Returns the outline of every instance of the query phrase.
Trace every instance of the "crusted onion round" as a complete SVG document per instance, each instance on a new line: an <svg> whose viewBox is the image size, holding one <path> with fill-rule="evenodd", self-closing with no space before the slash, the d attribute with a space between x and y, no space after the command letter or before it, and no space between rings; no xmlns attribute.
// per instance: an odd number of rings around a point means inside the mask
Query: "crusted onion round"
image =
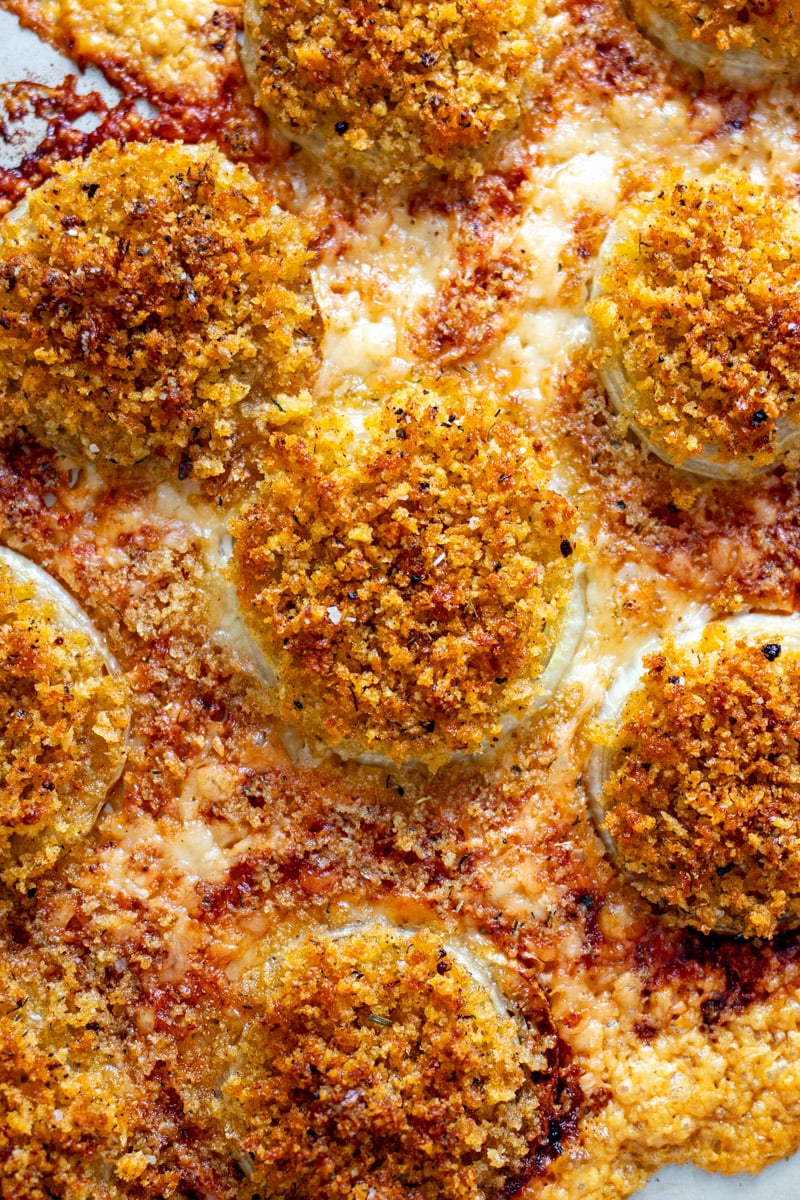
<svg viewBox="0 0 800 1200"><path fill-rule="evenodd" d="M233 573L246 618L276 676L279 713L287 721L345 756L422 763L435 770L455 755L478 753L497 743L512 726L549 699L570 662L583 623L583 605L573 566L578 516L570 503L550 488L549 460L543 446L506 415L495 391L446 376L435 381L406 383L371 408L360 437L344 437L342 420L333 413L300 435L275 435L275 461L257 498L234 525Z"/></svg>
<svg viewBox="0 0 800 1200"><path fill-rule="evenodd" d="M337 929L314 930L295 939L245 974L239 986L248 1017L219 1090L252 1186L275 1198L328 1196L342 1200L357 1193L394 1197L411 1193L423 1200L477 1200L523 1180L530 1169L529 1152L547 1133L557 1075L556 1041L546 999L538 986L476 938L462 940L432 928L410 929L374 921Z"/></svg>
<svg viewBox="0 0 800 1200"><path fill-rule="evenodd" d="M122 773L126 757L126 736L130 717L126 688L113 658L81 609L60 585L36 565L14 552L0 547L0 862L0 879L11 886L24 887L29 879L52 865L70 845L88 833L105 798Z"/></svg>
<svg viewBox="0 0 800 1200"><path fill-rule="evenodd" d="M419 178L426 169L442 169L461 177L479 174L481 155L515 127L522 111L525 93L540 61L537 22L541 9L540 0L466 0L459 4L398 0L382 5L369 0L356 4L311 4L304 0L246 0L243 60L256 101L290 136L337 167L353 167L366 176L386 182Z"/></svg>
<svg viewBox="0 0 800 1200"><path fill-rule="evenodd" d="M599 830L618 868L669 920L703 930L753 937L769 937L800 922L800 617L748 614L717 621L649 646L615 679L592 731L596 746L586 775L592 807Z"/></svg>
<svg viewBox="0 0 800 1200"><path fill-rule="evenodd" d="M321 325L308 274L309 254L299 222L278 207L246 169L225 159L215 148L152 141L146 144L104 143L86 159L57 166L56 173L5 218L0 229L0 433L24 428L45 444L125 466L155 455L179 461L197 476L215 476L224 470L238 426L270 425L289 417L318 369Z"/></svg>
<svg viewBox="0 0 800 1200"><path fill-rule="evenodd" d="M721 478L745 477L776 462L800 436L800 368L796 352L800 318L800 207L771 195L741 172L725 169L707 178L693 178L675 170L664 177L658 192L628 205L613 224L600 253L588 312L595 326L598 366L610 399L648 447L667 462L698 474Z"/></svg>
<svg viewBox="0 0 800 1200"><path fill-rule="evenodd" d="M626 0L626 6L639 27L655 42L669 52L676 60L703 71L709 78L742 87L762 85L782 76L795 76L800 68L800 36L795 8L791 0L745 0L716 0L710 4L703 0Z"/></svg>

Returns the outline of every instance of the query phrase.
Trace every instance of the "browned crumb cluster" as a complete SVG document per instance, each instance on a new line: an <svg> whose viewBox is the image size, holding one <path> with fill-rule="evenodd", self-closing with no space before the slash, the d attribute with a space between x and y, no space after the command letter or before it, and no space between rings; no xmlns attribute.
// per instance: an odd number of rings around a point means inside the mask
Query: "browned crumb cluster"
<svg viewBox="0 0 800 1200"><path fill-rule="evenodd" d="M667 176L657 197L633 206L614 226L596 278L594 297L587 308L597 330L599 364L614 401L660 455L677 465L707 453L715 462L763 465L775 457L787 419L797 416L800 373L797 356L797 332L800 327L800 264L796 251L800 227L796 211L738 172L723 170L707 180L686 179L674 172Z"/></svg>
<svg viewBox="0 0 800 1200"><path fill-rule="evenodd" d="M618 730L611 732L613 769L603 791L604 828L613 843L620 868L650 901L665 908L676 921L702 929L765 937L800 921L800 724L797 701L800 684L800 654L777 642L753 645L708 632L700 651L670 645L645 659L645 682L628 700Z"/></svg>
<svg viewBox="0 0 800 1200"><path fill-rule="evenodd" d="M60 621L55 603L42 597L28 581L17 581L6 564L0 563L0 842L0 877L7 883L22 886L31 875L53 863L68 845L90 830L98 808L123 769L128 712L124 682L110 675L101 655L88 634Z"/></svg>
<svg viewBox="0 0 800 1200"><path fill-rule="evenodd" d="M798 28L796 7L791 0L719 0L710 3L706 0L627 0L634 19L646 29L655 14L674 28L676 36L687 42L701 43L722 52L756 50L766 59L793 62L800 61L800 35Z"/></svg>
<svg viewBox="0 0 800 1200"><path fill-rule="evenodd" d="M345 754L378 754L396 761L417 759L437 768L455 752L473 752L502 736L504 717L520 718L539 693L537 683L558 639L571 586L576 512L566 500L549 490L543 448L503 413L495 393L445 376L430 387L418 382L402 385L367 418L367 431L348 455L348 431L340 418L304 437L275 435L276 464L257 501L236 524L235 570L240 597L278 677L280 715Z"/></svg>
<svg viewBox="0 0 800 1200"><path fill-rule="evenodd" d="M441 936L427 929L411 933L374 923L347 932L301 938L250 978L246 997L255 1010L238 1046L238 1061L222 1086L243 1149L253 1160L252 1186L275 1198L327 1196L333 1200L372 1195L394 1200L411 1196L418 1200L472 1200L497 1194L501 1185L524 1174L530 1146L541 1138L552 1104L555 1041L541 992L524 1019L499 1005L491 989Z"/></svg>
<svg viewBox="0 0 800 1200"><path fill-rule="evenodd" d="M440 365L480 355L501 338L519 315L531 269L524 253L508 245L515 225L521 218L522 204L518 189L524 177L511 179L494 173L487 173L470 186L458 185L454 196L447 199L447 209L456 218L451 250L453 263L435 296L419 308L405 333L414 355ZM435 192L425 198L433 199Z"/></svg>
<svg viewBox="0 0 800 1200"><path fill-rule="evenodd" d="M58 1195L82 1200L121 1195L115 1180L130 1181L143 1171L147 1160L128 1136L136 1095L124 1061L124 1041L113 1033L113 1007L121 1008L124 993L99 971L91 979L72 963L53 963L54 953L37 955L33 962L15 962L13 949L3 943L0 964L0 1195L17 1200L41 1200Z"/></svg>
<svg viewBox="0 0 800 1200"><path fill-rule="evenodd" d="M537 59L536 23L540 6L537 0L466 0L461 4L400 0L379 4L369 0L348 4L248 0L245 6L246 40L244 61L257 101L295 136L308 137L337 166L353 164L382 180L418 176L426 165L470 176L479 171L475 152L491 146L500 134L513 128L520 115L523 95Z"/></svg>
<svg viewBox="0 0 800 1200"><path fill-rule="evenodd" d="M238 418L261 422L279 419L292 407L290 395L317 369L319 321L311 293L301 229L291 216L278 210L248 172L227 162L216 150L155 142L124 147L109 141L83 161L64 166L5 221L0 244L0 423L6 432L23 425L46 444L78 443L84 453L128 466L154 453L185 460L185 468L205 476L221 473Z"/></svg>

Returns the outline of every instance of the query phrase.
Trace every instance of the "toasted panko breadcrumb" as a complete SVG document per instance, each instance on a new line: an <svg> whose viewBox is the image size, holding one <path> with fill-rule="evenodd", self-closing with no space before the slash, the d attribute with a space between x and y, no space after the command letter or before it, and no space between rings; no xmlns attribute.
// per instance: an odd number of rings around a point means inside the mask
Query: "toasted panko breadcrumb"
<svg viewBox="0 0 800 1200"><path fill-rule="evenodd" d="M436 769L456 752L473 752L501 738L505 719L519 719L540 693L538 681L557 643L571 590L576 512L566 500L548 489L544 448L504 415L496 393L445 376L434 384L412 382L399 387L367 420L367 433L348 454L346 430L336 419L304 436L275 435L276 464L252 507L235 524L235 578L255 634L276 670L281 716L346 755L378 754L394 761L419 760Z"/></svg>
<svg viewBox="0 0 800 1200"><path fill-rule="evenodd" d="M257 101L294 136L311 140L312 147L338 166L356 165L361 171L385 181L419 177L427 165L466 177L480 172L476 153L493 145L499 134L510 131L519 118L525 90L537 61L539 0L471 0L424 3L420 0L313 4L305 0L247 0L245 11L246 36L244 62Z"/></svg>
<svg viewBox="0 0 800 1200"><path fill-rule="evenodd" d="M23 425L46 444L78 443L83 453L128 465L155 453L178 459L187 454L197 475L219 475L238 421L281 419L293 402L286 396L312 378L318 363L319 320L311 293L301 229L292 216L279 210L244 168L231 166L216 150L155 142L124 147L109 141L84 160L64 166L5 220L0 230L0 428L7 432Z"/></svg>
<svg viewBox="0 0 800 1200"><path fill-rule="evenodd" d="M626 705L618 729L609 732L613 768L602 795L606 831L615 848L618 865L642 893L674 920L697 928L765 938L800 922L800 652L777 642L754 645L709 627L698 650L666 643L664 649L645 658L646 676Z"/></svg>
<svg viewBox="0 0 800 1200"><path fill-rule="evenodd" d="M238 1046L237 1061L222 1086L241 1149L253 1158L252 1186L272 1197L348 1199L371 1195L393 1200L472 1200L497 1195L502 1184L524 1174L529 1150L542 1136L552 1104L555 1042L544 997L534 985L524 1017L498 1004L492 985L473 974L460 952L432 930L404 931L374 923L345 933L303 937L246 980L246 997L251 1016Z"/></svg>
<svg viewBox="0 0 800 1200"><path fill-rule="evenodd" d="M17 1200L45 1200L49 1197L69 1196L71 1200L93 1200L121 1194L110 1183L117 1162L124 1164L137 1096L125 1062L125 1042L115 1031L111 1009L120 1004L116 989L78 967L68 962L57 975L52 961L38 961L39 970L13 961L13 949L4 943L0 955L0 1195Z"/></svg>
<svg viewBox="0 0 800 1200"><path fill-rule="evenodd" d="M125 739L129 718L124 681L110 674L104 658L88 633L59 617L58 604L26 578L18 579L6 563L0 560L0 880L22 888L32 875L50 866L68 846L88 832L107 793L122 771L126 754Z"/></svg>
<svg viewBox="0 0 800 1200"><path fill-rule="evenodd" d="M706 0L628 0L628 5L635 20L646 30L652 27L655 18L659 28L669 27L677 40L706 46L723 54L730 52L756 51L767 63L795 67L800 63L800 37L796 7L792 0L717 0L711 3Z"/></svg>
<svg viewBox="0 0 800 1200"><path fill-rule="evenodd" d="M800 375L797 342L800 325L800 212L735 171L723 170L705 181L669 173L656 197L634 204L614 225L601 256L589 313L597 330L599 366L615 403L659 455L678 466L703 456L713 464L735 463L745 471L774 461L791 420L797 418Z"/></svg>

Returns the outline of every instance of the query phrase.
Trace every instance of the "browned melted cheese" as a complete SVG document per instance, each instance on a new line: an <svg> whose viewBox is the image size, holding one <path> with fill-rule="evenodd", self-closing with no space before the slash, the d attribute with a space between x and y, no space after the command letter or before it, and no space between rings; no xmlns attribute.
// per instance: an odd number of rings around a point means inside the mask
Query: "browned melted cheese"
<svg viewBox="0 0 800 1200"><path fill-rule="evenodd" d="M791 458L742 485L689 478L653 458L619 424L596 377L584 310L600 244L623 205L648 192L675 162L706 174L730 165L790 194L800 177L794 92L782 83L753 94L704 86L643 37L614 3L568 0L548 6L523 112L516 90L468 136L481 144L480 174L458 181L427 173L409 194L377 189L302 150L268 128L243 86L233 5L28 1L10 8L78 61L99 63L124 93L115 110L63 88L8 92L9 103L43 110L54 128L34 155L0 177L9 204L51 174L56 161L86 158L105 137L208 143L244 166L299 223L321 325L303 404L255 427L213 480L189 469L171 434L164 453L124 465L11 420L0 453L0 540L48 570L83 606L124 672L131 729L124 773L91 827L23 888L0 888L0 1194L20 1200L254 1199L268 1189L296 1200L366 1200L365 1180L378 1181L378 1199L623 1200L666 1161L690 1161L714 1171L754 1170L797 1149L800 1112L797 934L737 939L675 927L614 866L591 822L582 780L591 748L585 729L616 666L645 635L669 633L687 608L792 610L800 577L800 499ZM562 571L578 511L588 572L586 633L556 695L481 757L445 757L439 770L344 759L310 739L292 711L300 693L277 690L229 581L229 527L255 503L260 545L274 532L265 503L279 447L288 474L272 554L298 557L291 502L313 523L324 478L305 490L297 461L318 462L320 411L348 451L365 433L347 409L417 384L443 367L508 394L509 445L546 446L567 531L547 551ZM501 484L472 469L475 512L456 511L471 537L442 536L481 566L454 578L491 580L479 546L502 534L525 540L536 488L519 488L512 517L497 518ZM347 616L334 568L297 575L258 565L281 604L313 575L314 603ZM482 720L495 721L508 676L478 671L482 695L452 716L467 721L473 750ZM334 932L374 924L418 938L410 966L395 945L384 955ZM334 526L347 532L347 504L372 512L373 497L342 467ZM461 152L457 120L423 130L432 162ZM438 446L421 430L409 440L446 476L460 470L457 445ZM355 729L349 692L337 703L320 685L318 721ZM314 124L316 95L285 88L278 101ZM387 572L406 568L388 533L378 547ZM82 104L102 118L91 136L76 126ZM477 974L450 950L462 945L484 965ZM290 659L308 691L311 655ZM461 608L455 615L473 639L484 633ZM142 118L132 102L146 94L159 110ZM378 695L369 716L378 725L391 717ZM401 486L405 470L393 457L389 482ZM440 1072L459 1053L462 1078ZM407 1088L419 1121L392 1091ZM124 150L106 149L109 178ZM330 102L349 103L347 79ZM369 1165L355 1150L364 1129ZM411 669L394 676L404 696ZM513 610L518 578L503 599ZM509 612L512 640L523 618Z"/></svg>

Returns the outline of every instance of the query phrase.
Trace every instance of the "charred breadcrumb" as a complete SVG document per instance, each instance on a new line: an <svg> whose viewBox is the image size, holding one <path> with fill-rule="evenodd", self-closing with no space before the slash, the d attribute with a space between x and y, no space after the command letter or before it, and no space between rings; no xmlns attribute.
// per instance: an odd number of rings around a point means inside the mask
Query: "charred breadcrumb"
<svg viewBox="0 0 800 1200"><path fill-rule="evenodd" d="M285 420L297 390L313 378L318 362L319 319L310 288L302 230L294 218L279 209L245 169L232 166L216 150L155 142L146 145L106 143L83 161L63 166L4 222L0 238L0 426L8 433L22 426L48 445L77 444L84 454L127 466L154 454L175 460L185 454L195 476L215 476L223 472L238 425Z"/></svg>
<svg viewBox="0 0 800 1200"><path fill-rule="evenodd" d="M710 626L697 650L666 643L663 650L646 657L644 684L631 695L617 729L606 731L612 753L612 772L603 790L604 828L614 844L618 864L637 888L672 919L707 931L715 929L751 937L768 937L800 921L800 823L798 749L800 738L797 703L800 680L800 654L773 642L761 646L734 639Z"/></svg>
<svg viewBox="0 0 800 1200"><path fill-rule="evenodd" d="M88 833L104 798L123 770L129 713L125 683L113 675L89 633L60 618L57 602L35 587L28 578L18 578L5 561L0 561L0 824L0 880L23 889L31 877L52 865L68 845Z"/></svg>
<svg viewBox="0 0 800 1200"><path fill-rule="evenodd" d="M522 1175L531 1145L543 1137L552 1108L554 1038L544 998L537 990L528 1020L498 1002L487 964L470 960L434 930L404 931L372 923L348 931L303 937L246 978L243 985L250 1015L222 1090L243 1152L253 1158L252 1188L277 1198L329 1196L340 1200L372 1194L388 1198L472 1200L496 1194L503 1183Z"/></svg>
<svg viewBox="0 0 800 1200"><path fill-rule="evenodd" d="M480 153L493 147L499 135L512 131L521 114L525 90L536 68L539 45L537 34L538 0L466 0L462 3L397 0L381 4L368 0L346 5L246 0L244 65L257 102L291 134L309 143L339 168L353 165L366 174L386 182L420 178L427 166L467 178L480 173Z"/></svg>
<svg viewBox="0 0 800 1200"><path fill-rule="evenodd" d="M482 391L460 379L443 377L434 384L410 383L398 387L367 420L367 431L348 456L341 419L304 436L281 434L273 440L276 464L255 503L235 523L235 580L251 624L278 676L280 716L346 755L380 755L395 761L419 760L436 769L455 753L474 752L502 737L505 718L521 718L539 694L538 683L559 637L571 589L576 510L550 489L544 447L508 418L492 389Z"/></svg>
<svg viewBox="0 0 800 1200"><path fill-rule="evenodd" d="M776 73L783 67L795 70L800 63L800 42L795 7L791 0L717 0L710 4L705 0L627 0L627 5L634 19L645 31L660 34L660 40L678 56L694 60L690 50L685 56L680 45L704 47L719 54L753 52L760 58L743 59L743 67L749 60L751 78L758 75L759 59L765 60L767 74Z"/></svg>
<svg viewBox="0 0 800 1200"><path fill-rule="evenodd" d="M725 169L705 181L668 173L657 196L635 204L618 218L601 253L593 298L587 308L598 337L597 361L616 405L660 456L678 466L702 457L713 464L735 464L743 470L756 469L775 460L788 421L796 417L800 374L796 352L797 330L800 326L800 267L796 253L800 213L741 173Z"/></svg>

